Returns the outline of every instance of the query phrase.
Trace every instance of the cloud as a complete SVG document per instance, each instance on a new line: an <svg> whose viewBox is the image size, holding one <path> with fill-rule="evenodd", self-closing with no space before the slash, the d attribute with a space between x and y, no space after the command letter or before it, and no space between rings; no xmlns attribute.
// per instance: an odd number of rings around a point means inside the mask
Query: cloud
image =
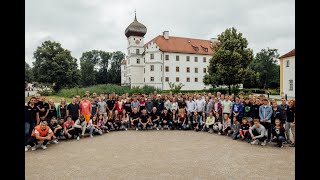
<svg viewBox="0 0 320 180"><path fill-rule="evenodd" d="M134 20L134 10L136 10L138 21L144 24L148 30L145 36L145 43L168 29L171 36L188 37L206 39L217 36L227 28L234 27L246 37L249 42L249 47L253 49L255 54L264 48L276 48L281 55L290 51L295 47L295 5L293 0L285 0L281 1L273 0L263 0L259 1L245 0L231 0L227 1L209 0L186 1L180 0L173 1L169 0L158 1L154 0L119 0L115 1L107 0L71 0L65 1L43 0L33 0L31 1L26 1L26 21L25 44L26 48L25 53L26 61L31 65L33 53L36 49L44 40L53 40L61 43L63 48L70 50L73 56L79 59L82 53L94 49L108 51L114 51L119 50L126 53L126 38L124 34L124 29Z"/></svg>

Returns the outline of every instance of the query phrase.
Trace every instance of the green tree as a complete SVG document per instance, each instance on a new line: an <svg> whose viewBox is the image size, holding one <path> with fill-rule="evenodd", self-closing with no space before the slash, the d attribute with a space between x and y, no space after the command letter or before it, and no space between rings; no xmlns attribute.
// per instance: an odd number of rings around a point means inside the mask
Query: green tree
<svg viewBox="0 0 320 180"><path fill-rule="evenodd" d="M98 84L106 84L111 82L111 81L108 76L109 66L112 57L112 53L103 51L99 51L100 56L100 60L98 64L99 64L99 70L96 79Z"/></svg>
<svg viewBox="0 0 320 180"><path fill-rule="evenodd" d="M266 48L268 49L263 49L258 53L256 55L254 59L254 60L250 66L252 69L260 74L260 82L258 86L263 88L264 89L268 88L271 84L274 88L278 83L278 88L280 84L280 66L276 64L278 57L279 59L279 53L278 55L277 49L272 49Z"/></svg>
<svg viewBox="0 0 320 180"><path fill-rule="evenodd" d="M116 84L120 84L121 82L121 63L125 56L125 54L120 51L117 51L112 53L111 66L108 75L109 79L111 80L110 83Z"/></svg>
<svg viewBox="0 0 320 180"><path fill-rule="evenodd" d="M183 85L185 84L180 83L176 85L175 83L169 82L168 82L170 89L172 92L176 93L180 92L181 88L186 85Z"/></svg>
<svg viewBox="0 0 320 180"><path fill-rule="evenodd" d="M34 67L34 79L40 83L50 84L53 85L54 90L57 91L64 87L68 88L76 86L79 84L80 77L80 73L77 67L77 59L71 56L71 52L68 50L61 47L61 44L53 41L44 41L42 45L38 47L34 53L35 62L33 63Z"/></svg>
<svg viewBox="0 0 320 180"><path fill-rule="evenodd" d="M237 33L236 29L232 27L227 29L218 36L218 42L213 44L213 48L215 52L209 62L208 73L204 77L203 81L206 85L210 84L214 87L220 85L227 85L230 93L231 93L231 85L235 85L243 83L244 79L248 72L248 68L249 64L253 61L253 53L251 49L247 48L248 42L246 38L242 37L242 33Z"/></svg>
<svg viewBox="0 0 320 180"><path fill-rule="evenodd" d="M95 68L97 64L98 64L100 60L100 56L99 51L95 50L91 50L93 51L89 51L82 53L82 55L80 58L80 65L81 79L81 83L84 87L85 86L95 85L96 83L97 68Z"/></svg>
<svg viewBox="0 0 320 180"><path fill-rule="evenodd" d="M25 63L25 82L28 82L29 83L33 81L33 74L32 69L26 61Z"/></svg>

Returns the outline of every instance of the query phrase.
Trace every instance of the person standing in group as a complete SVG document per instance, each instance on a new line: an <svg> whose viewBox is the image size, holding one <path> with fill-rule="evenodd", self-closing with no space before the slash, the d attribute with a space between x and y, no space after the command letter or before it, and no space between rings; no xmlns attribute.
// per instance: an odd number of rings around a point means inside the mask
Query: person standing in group
<svg viewBox="0 0 320 180"><path fill-rule="evenodd" d="M113 95L110 94L109 97L108 101L106 102L107 104L106 108L106 112L109 112L107 113L112 112L115 110L115 101Z"/></svg>
<svg viewBox="0 0 320 180"><path fill-rule="evenodd" d="M233 123L233 119L236 118L238 122L242 121L243 113L243 106L241 102L240 103L240 99L237 95L235 104L233 104L232 109L232 114L233 112L232 116L231 123Z"/></svg>
<svg viewBox="0 0 320 180"><path fill-rule="evenodd" d="M140 112L144 109L146 108L146 100L143 94L140 98L139 102Z"/></svg>
<svg viewBox="0 0 320 180"><path fill-rule="evenodd" d="M217 97L215 98L214 97L213 108L212 112L213 110L213 114L217 120L220 115L221 117L222 111L222 106Z"/></svg>
<svg viewBox="0 0 320 180"><path fill-rule="evenodd" d="M133 96L133 101L131 102L131 106L132 112L135 107L139 113L140 111L140 103L137 99L137 96Z"/></svg>
<svg viewBox="0 0 320 180"><path fill-rule="evenodd" d="M282 125L285 125L287 118L287 114L286 112L288 108L288 104L287 106L286 100L287 99L283 98L281 100L281 104L277 107L279 107L280 115L280 120Z"/></svg>
<svg viewBox="0 0 320 180"><path fill-rule="evenodd" d="M61 98L60 104L57 106L57 119L61 119L61 117L64 118L67 116L67 103L65 98Z"/></svg>
<svg viewBox="0 0 320 180"><path fill-rule="evenodd" d="M48 102L48 109L47 120L48 124L50 124L52 117L57 117L57 114L56 107L52 99L49 99Z"/></svg>
<svg viewBox="0 0 320 180"><path fill-rule="evenodd" d="M287 119L285 123L285 126L286 134L289 144L290 142L290 147L295 147L295 142L292 142L290 139L290 131L289 131L290 129L293 136L294 141L295 139L295 104L294 100L289 100L288 104L289 104L287 109L286 114Z"/></svg>
<svg viewBox="0 0 320 180"><path fill-rule="evenodd" d="M152 101L151 102L151 97L148 97L147 99L146 106L147 114L150 114L153 109L154 105Z"/></svg>
<svg viewBox="0 0 320 180"><path fill-rule="evenodd" d="M107 106L105 101L103 101L103 98L99 98L98 100L97 107L97 112L100 116L101 113L103 115L106 111L106 106Z"/></svg>
<svg viewBox="0 0 320 180"><path fill-rule="evenodd" d="M202 100L200 95L198 95L197 98L196 102L195 100L196 107L196 111L197 111L199 116L201 116L204 111L205 102Z"/></svg>
<svg viewBox="0 0 320 180"><path fill-rule="evenodd" d="M82 115L84 115L86 122L87 124L90 120L92 108L90 107L92 107L91 103L88 99L88 95L86 93L83 97L83 99L80 103L80 110Z"/></svg>
<svg viewBox="0 0 320 180"><path fill-rule="evenodd" d="M80 108L79 104L76 103L76 97L74 97L73 96L72 101L67 107L67 116L71 116L73 121L75 122L78 118L80 115Z"/></svg>
<svg viewBox="0 0 320 180"><path fill-rule="evenodd" d="M259 109L259 113L261 125L263 125L267 131L268 132L267 141L270 142L271 138L271 123L272 109L270 105L268 103L268 99L264 98L266 99L263 99L263 105L261 105Z"/></svg>
<svg viewBox="0 0 320 180"><path fill-rule="evenodd" d="M120 97L119 95L118 100L115 104L115 109L119 112L119 116L120 114L121 116L124 109L124 100L123 100L121 95Z"/></svg>
<svg viewBox="0 0 320 180"><path fill-rule="evenodd" d="M259 119L260 121L259 111L261 104L260 98L259 97L255 99L255 104L254 102L253 107L254 111L253 109L254 116L254 119ZM251 126L253 126L253 120L251 123Z"/></svg>
<svg viewBox="0 0 320 180"><path fill-rule="evenodd" d="M247 96L244 100L243 113L243 117L244 117L251 123L253 121L254 115L254 110L253 103L252 105L248 97Z"/></svg>
<svg viewBox="0 0 320 180"><path fill-rule="evenodd" d="M35 105L36 98L35 97L31 97L28 105L26 106L25 107L25 147L27 148L28 141L30 138L32 131L36 125L40 122L39 115L39 110Z"/></svg>
<svg viewBox="0 0 320 180"><path fill-rule="evenodd" d="M224 101L221 102L222 108L222 113L224 114L228 114L229 117L231 117L232 107L232 103L229 99L229 97L230 96L226 95Z"/></svg>
<svg viewBox="0 0 320 180"><path fill-rule="evenodd" d="M205 104L204 111L206 115L206 117L208 117L210 112L212 112L213 108L213 103L210 101L208 96L206 97L205 98Z"/></svg>

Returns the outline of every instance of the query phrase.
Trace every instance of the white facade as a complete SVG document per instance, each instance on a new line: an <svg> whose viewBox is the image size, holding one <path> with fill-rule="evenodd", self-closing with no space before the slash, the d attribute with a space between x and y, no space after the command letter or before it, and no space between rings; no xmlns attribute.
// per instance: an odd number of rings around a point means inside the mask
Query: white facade
<svg viewBox="0 0 320 180"><path fill-rule="evenodd" d="M131 36L128 39L128 46L127 65L121 65L121 83L124 85L137 86L149 85L165 90L170 90L168 81L177 84L181 83L184 84L181 90L201 90L211 88L203 84L203 78L208 69L210 55L165 52L161 51L156 43L152 42L144 49L143 47L143 37ZM142 42L138 45L135 43L136 39L141 40ZM136 49L139 49L139 54L136 54ZM140 63L136 63L139 58ZM166 66L169 71L166 71ZM190 70L187 72L187 67ZM167 55L168 60L165 59Z"/></svg>
<svg viewBox="0 0 320 180"><path fill-rule="evenodd" d="M295 97L295 56L290 56L292 57L283 58L283 65L282 69L283 73L283 80L282 85L283 83L283 95L287 94L288 97Z"/></svg>

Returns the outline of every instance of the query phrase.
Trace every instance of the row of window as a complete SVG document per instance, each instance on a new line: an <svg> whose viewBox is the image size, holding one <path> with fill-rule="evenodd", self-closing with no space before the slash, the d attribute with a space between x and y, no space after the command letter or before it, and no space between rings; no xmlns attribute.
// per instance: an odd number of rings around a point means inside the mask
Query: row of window
<svg viewBox="0 0 320 180"><path fill-rule="evenodd" d="M186 56L186 61L189 62L190 60L190 56ZM150 59L154 59L154 54L150 54ZM169 60L169 55L165 55L165 60ZM176 55L176 61L179 61L180 59L178 55ZM198 57L194 57L194 61L197 62L198 62ZM203 62L206 62L206 57L203 57ZM161 55L161 61L162 59L162 53Z"/></svg>
<svg viewBox="0 0 320 180"><path fill-rule="evenodd" d="M150 77L150 82L154 82L154 77ZM176 77L176 82L180 82L180 78L178 77ZM165 77L165 81L168 82L169 82L169 77ZM186 80L186 82L190 82L190 77L187 77ZM198 82L198 78L194 78L194 82ZM161 83L162 81L162 76L161 78ZM144 81L145 83L145 79L144 77Z"/></svg>
<svg viewBox="0 0 320 180"><path fill-rule="evenodd" d="M150 71L154 71L154 65L150 65ZM169 66L166 66L165 68L165 72L169 72ZM180 67L177 66L176 68L176 72L180 72ZM190 67L187 67L186 70L187 73L190 73ZM198 73L198 68L195 68L195 71L193 72ZM206 68L203 68L203 73L206 73ZM162 70L162 65L161 67L161 72ZM144 72L145 74L145 70L144 68Z"/></svg>

